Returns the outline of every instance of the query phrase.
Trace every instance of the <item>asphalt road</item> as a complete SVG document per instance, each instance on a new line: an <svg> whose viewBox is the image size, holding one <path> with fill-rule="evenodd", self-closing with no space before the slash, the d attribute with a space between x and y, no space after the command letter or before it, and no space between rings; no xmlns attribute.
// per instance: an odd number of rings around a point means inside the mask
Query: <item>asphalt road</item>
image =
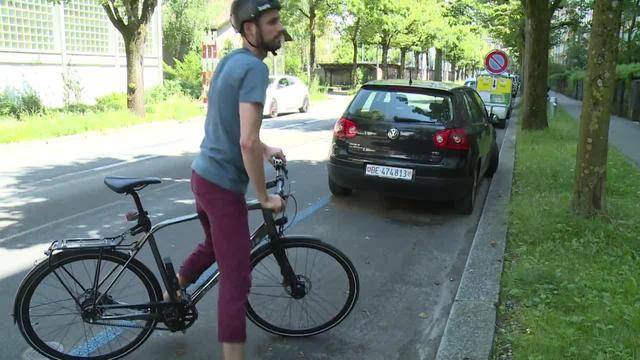
<svg viewBox="0 0 640 360"><path fill-rule="evenodd" d="M268 334L250 323L248 329L248 359L395 359L434 358L476 227L490 181L485 179L481 185L475 211L471 216L458 215L451 205L398 199L367 192L356 192L349 198L331 198L326 182L326 163L333 124L345 108L348 98L337 97L314 105L308 114L291 114L265 120L263 135L265 142L283 147L288 156L290 175L300 211L309 208L318 209L286 232L315 236L337 247L349 256L359 272L361 284L359 301L349 318L329 332L306 339L286 339ZM52 240L61 238L110 235L125 229L124 214L134 206L131 200L106 188L101 181L108 175L161 177L164 183L151 186L141 192L143 202L154 222L194 212L193 197L189 187L190 164L202 137L202 119L183 123L152 124L108 133L77 136L49 141L0 146L0 288L0 306L6 316L0 317L0 359L36 359L11 319L14 294L22 278ZM200 319L185 333L157 332L128 358L153 359L201 359L222 358L217 341L216 305L217 291L213 289L199 305ZM158 238L161 254L172 257L177 267L203 237L199 222L190 222L161 231ZM150 251L142 252L141 260L153 268ZM252 227L259 223L259 214L251 214ZM498 143L502 140L503 131L498 129Z"/></svg>

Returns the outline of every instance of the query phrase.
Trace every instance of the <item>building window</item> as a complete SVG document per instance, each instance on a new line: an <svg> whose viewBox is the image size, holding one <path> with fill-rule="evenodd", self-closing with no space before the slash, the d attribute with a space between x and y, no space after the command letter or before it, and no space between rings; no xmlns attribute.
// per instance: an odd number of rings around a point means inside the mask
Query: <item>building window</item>
<svg viewBox="0 0 640 360"><path fill-rule="evenodd" d="M54 42L54 29L53 6L48 0L12 0L4 1L0 0L0 48L10 49L43 50L53 50L55 45Z"/></svg>
<svg viewBox="0 0 640 360"><path fill-rule="evenodd" d="M70 52L105 54L109 54L109 30L111 25L104 10L96 0L73 0L64 4L64 14L66 50Z"/></svg>

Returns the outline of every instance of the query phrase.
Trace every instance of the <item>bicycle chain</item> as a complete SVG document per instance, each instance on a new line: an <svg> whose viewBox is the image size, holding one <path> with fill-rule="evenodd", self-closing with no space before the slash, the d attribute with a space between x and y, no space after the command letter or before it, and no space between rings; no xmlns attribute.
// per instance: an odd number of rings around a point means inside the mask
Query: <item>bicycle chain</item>
<svg viewBox="0 0 640 360"><path fill-rule="evenodd" d="M114 327L129 328L133 328L142 329L146 328L146 326L129 324L119 324L115 325L112 323L96 322L92 322L91 325L102 325ZM168 328L164 327L157 327L157 326L153 329L155 330L168 331L172 331Z"/></svg>

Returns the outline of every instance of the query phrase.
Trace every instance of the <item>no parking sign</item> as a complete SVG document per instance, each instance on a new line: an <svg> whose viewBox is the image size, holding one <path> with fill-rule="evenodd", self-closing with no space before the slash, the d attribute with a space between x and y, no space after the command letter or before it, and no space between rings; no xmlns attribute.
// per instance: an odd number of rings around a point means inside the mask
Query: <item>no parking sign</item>
<svg viewBox="0 0 640 360"><path fill-rule="evenodd" d="M489 73L494 74L500 74L507 70L509 65L509 61L508 57L506 53L500 50L492 50L485 58L485 68Z"/></svg>

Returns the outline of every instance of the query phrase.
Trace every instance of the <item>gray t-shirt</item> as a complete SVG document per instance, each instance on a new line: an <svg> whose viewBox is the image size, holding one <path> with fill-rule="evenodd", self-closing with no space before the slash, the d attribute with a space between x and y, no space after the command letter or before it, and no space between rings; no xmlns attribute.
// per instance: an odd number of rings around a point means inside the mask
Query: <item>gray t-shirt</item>
<svg viewBox="0 0 640 360"><path fill-rule="evenodd" d="M249 179L243 162L240 145L240 130L239 103L259 103L264 104L269 74L266 64L247 49L242 48L233 51L221 60L214 73L208 95L208 107L205 125L205 135L200 147L200 153L195 159L191 168L200 176L224 188L235 192L246 193Z"/></svg>

